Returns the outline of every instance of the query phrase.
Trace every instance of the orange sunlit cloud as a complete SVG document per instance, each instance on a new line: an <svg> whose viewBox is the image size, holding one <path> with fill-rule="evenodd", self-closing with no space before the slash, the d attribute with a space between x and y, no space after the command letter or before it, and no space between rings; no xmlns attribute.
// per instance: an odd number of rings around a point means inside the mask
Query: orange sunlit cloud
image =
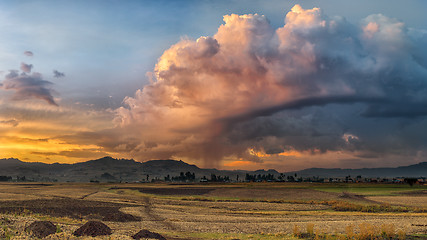
<svg viewBox="0 0 427 240"><path fill-rule="evenodd" d="M241 167L248 168L248 167L250 168L254 166L258 166L259 164L249 161L239 160L237 161L229 162L222 164L226 167L241 168Z"/></svg>
<svg viewBox="0 0 427 240"><path fill-rule="evenodd" d="M297 151L293 150L284 151L279 153L273 154L268 154L264 152L266 151L257 151L252 148L249 148L248 151L250 155L256 156L260 158L270 157L275 155L280 156L286 156L301 157L302 155L303 154Z"/></svg>

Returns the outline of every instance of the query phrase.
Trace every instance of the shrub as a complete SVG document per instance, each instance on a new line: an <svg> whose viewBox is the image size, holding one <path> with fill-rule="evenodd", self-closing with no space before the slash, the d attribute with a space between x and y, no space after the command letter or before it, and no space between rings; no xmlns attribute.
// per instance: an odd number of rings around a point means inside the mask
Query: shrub
<svg viewBox="0 0 427 240"><path fill-rule="evenodd" d="M404 230L400 229L397 234L398 235L398 239L401 240L407 239L406 238L406 232Z"/></svg>
<svg viewBox="0 0 427 240"><path fill-rule="evenodd" d="M381 234L388 239L389 239L395 236L395 226L392 224L382 224L381 227Z"/></svg>
<svg viewBox="0 0 427 240"><path fill-rule="evenodd" d="M359 225L359 229L360 231L358 235L357 234L357 239L374 239L379 235L377 230L376 226L373 225L368 223L362 223Z"/></svg>
<svg viewBox="0 0 427 240"><path fill-rule="evenodd" d="M345 230L346 236L347 234L348 239L353 239L353 238L355 235L354 231L354 227L353 224L349 224L351 225L346 226Z"/></svg>

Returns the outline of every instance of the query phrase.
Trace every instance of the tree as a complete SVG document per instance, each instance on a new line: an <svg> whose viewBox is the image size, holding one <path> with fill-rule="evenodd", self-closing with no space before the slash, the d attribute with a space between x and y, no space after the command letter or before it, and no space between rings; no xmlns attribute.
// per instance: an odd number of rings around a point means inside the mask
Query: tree
<svg viewBox="0 0 427 240"><path fill-rule="evenodd" d="M11 181L12 179L12 177L10 176L0 176L0 181Z"/></svg>
<svg viewBox="0 0 427 240"><path fill-rule="evenodd" d="M418 182L418 179L414 178L406 178L405 177L404 182L409 184L411 187L416 183Z"/></svg>
<svg viewBox="0 0 427 240"><path fill-rule="evenodd" d="M21 181L26 181L26 177L25 176L19 177L21 176L17 176L17 180L18 182Z"/></svg>

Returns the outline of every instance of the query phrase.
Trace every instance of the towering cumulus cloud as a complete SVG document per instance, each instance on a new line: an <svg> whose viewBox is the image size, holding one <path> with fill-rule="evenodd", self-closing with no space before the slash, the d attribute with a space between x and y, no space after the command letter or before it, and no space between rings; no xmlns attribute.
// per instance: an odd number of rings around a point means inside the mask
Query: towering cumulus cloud
<svg viewBox="0 0 427 240"><path fill-rule="evenodd" d="M256 14L224 16L224 22L213 37L201 37L194 41L185 39L170 47L159 59L152 74L151 83L136 92L135 96L123 99L125 106L118 109L116 119L118 126L128 138L128 142L115 147L130 152L140 159L171 158L203 159L210 166L216 166L221 159L239 159L247 161L264 161L268 158L281 158L330 152L349 152L356 158L380 158L386 154L405 156L425 150L426 137L425 128L418 132L413 130L426 122L427 108L427 74L425 56L417 55L423 41L418 41L411 36L403 23L381 15L372 15L363 20L360 25L351 24L341 17L328 17L318 8L305 10L297 4L286 16L284 27L273 29L265 16ZM405 143L406 138L421 138L416 144ZM398 131L393 131L399 123L401 127Z"/></svg>

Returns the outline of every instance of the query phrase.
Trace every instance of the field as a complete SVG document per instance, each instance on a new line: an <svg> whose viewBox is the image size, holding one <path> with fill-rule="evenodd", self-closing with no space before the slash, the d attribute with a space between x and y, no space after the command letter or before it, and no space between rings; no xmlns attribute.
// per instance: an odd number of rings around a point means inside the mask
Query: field
<svg viewBox="0 0 427 240"><path fill-rule="evenodd" d="M48 220L57 225L58 230L56 234L49 235L46 239L82 239L71 234L88 220L100 220L112 229L113 235L88 239L134 239L130 236L143 229L158 233L168 239L333 239L365 239L391 236L397 239L427 239L427 186L416 185L412 187L408 185L374 184L341 184L295 183L241 183L219 184L139 184L60 183L1 183L0 188L0 239L33 239L30 232L26 232L25 228L36 220Z"/></svg>

